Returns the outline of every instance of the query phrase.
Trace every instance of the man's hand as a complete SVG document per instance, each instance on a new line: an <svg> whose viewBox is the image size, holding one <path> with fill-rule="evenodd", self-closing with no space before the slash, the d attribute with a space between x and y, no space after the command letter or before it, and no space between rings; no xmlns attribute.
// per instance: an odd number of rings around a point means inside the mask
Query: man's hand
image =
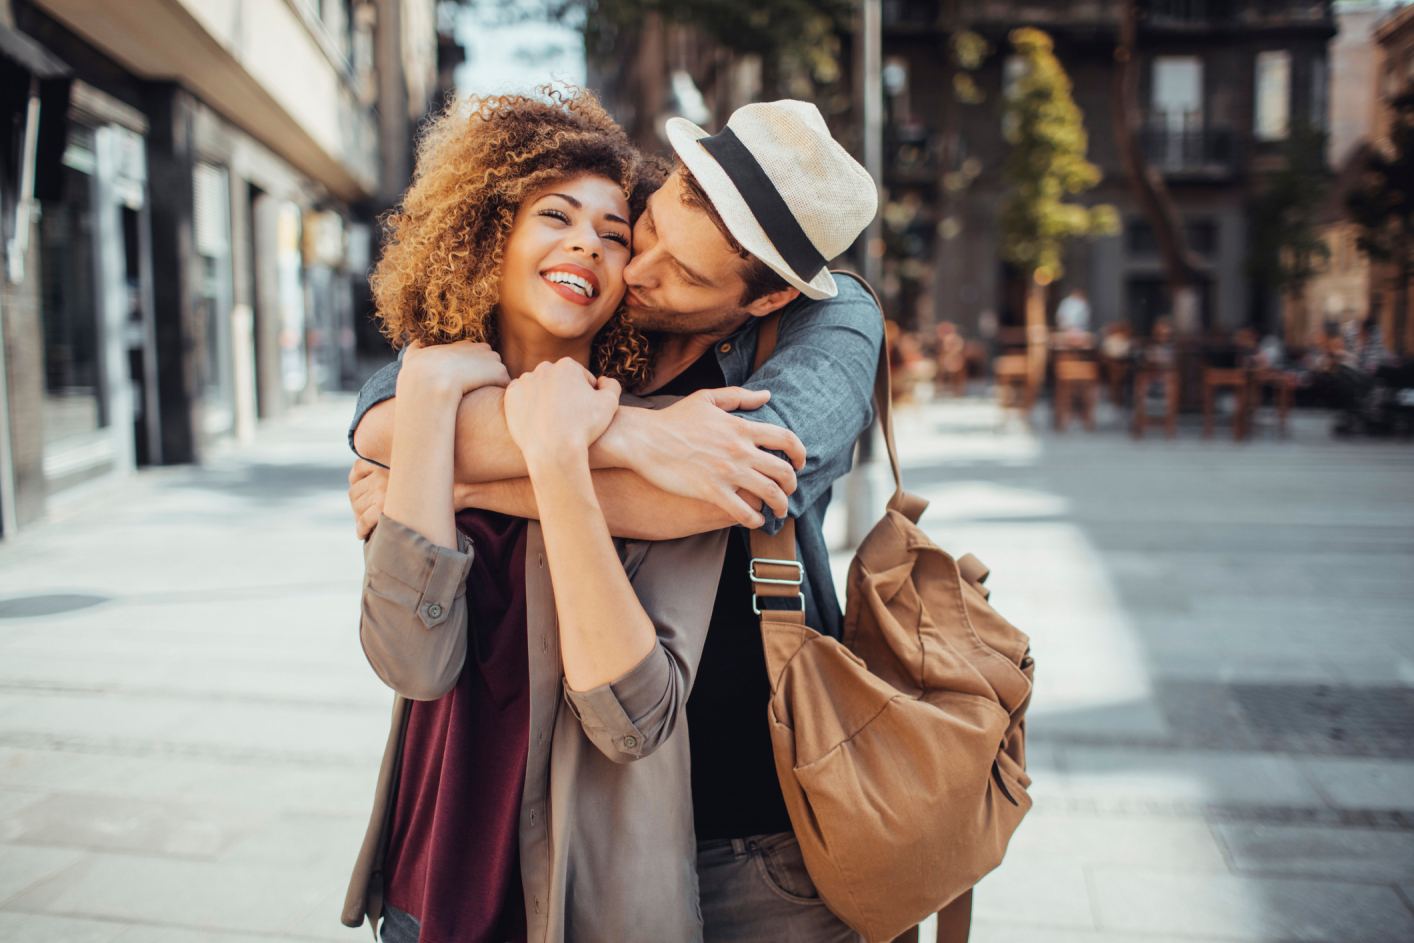
<svg viewBox="0 0 1414 943"><path fill-rule="evenodd" d="M389 476L388 470L359 458L354 464L349 475L349 500L354 512L357 536L361 540L367 540L377 525L385 500Z"/></svg>
<svg viewBox="0 0 1414 943"><path fill-rule="evenodd" d="M731 411L758 409L770 399L770 391L753 391L733 387L695 392L662 410L620 409L617 420L599 441L597 446L619 466L629 468L663 491L716 505L734 521L750 528L762 526L765 518L737 492L757 496L780 517L788 516L787 496L796 490L795 471L804 467L806 455L803 445L793 433L784 428L731 415ZM764 450L785 452L788 463Z"/></svg>

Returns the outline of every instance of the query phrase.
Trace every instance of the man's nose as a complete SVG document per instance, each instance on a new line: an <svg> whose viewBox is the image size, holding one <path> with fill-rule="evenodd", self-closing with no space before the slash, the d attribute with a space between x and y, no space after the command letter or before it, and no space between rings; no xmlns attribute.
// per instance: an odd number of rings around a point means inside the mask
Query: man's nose
<svg viewBox="0 0 1414 943"><path fill-rule="evenodd" d="M632 287L647 287L651 277L652 266L651 262L652 250L633 256L624 270L625 283Z"/></svg>

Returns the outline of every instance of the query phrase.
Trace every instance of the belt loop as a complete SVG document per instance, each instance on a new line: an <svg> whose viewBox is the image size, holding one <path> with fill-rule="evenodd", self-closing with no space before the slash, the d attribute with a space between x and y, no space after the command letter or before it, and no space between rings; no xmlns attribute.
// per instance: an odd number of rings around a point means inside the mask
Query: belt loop
<svg viewBox="0 0 1414 943"><path fill-rule="evenodd" d="M735 858L741 858L746 856L746 840L733 838L731 841L733 853Z"/></svg>

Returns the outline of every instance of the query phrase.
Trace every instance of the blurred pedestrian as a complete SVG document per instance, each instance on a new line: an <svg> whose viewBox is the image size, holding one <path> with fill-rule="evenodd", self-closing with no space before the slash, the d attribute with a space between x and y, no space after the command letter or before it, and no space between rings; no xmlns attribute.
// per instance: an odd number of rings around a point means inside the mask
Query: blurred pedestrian
<svg viewBox="0 0 1414 943"><path fill-rule="evenodd" d="M1090 328L1090 306L1087 295L1082 289L1073 288L1059 304L1056 311L1056 319L1057 329L1063 332L1088 332Z"/></svg>

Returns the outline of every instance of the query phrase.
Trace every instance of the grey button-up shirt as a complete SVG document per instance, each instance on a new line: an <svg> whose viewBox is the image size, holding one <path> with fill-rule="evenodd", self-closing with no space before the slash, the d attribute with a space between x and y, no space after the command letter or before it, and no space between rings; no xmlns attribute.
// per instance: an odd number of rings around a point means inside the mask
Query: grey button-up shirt
<svg viewBox="0 0 1414 943"><path fill-rule="evenodd" d="M654 650L620 678L587 692L572 692L564 682L554 596L541 526L531 520L527 532L526 577L530 702L529 749L521 809L519 841L529 940L542 943L694 943L701 940L690 785L690 755L685 707L705 638L725 548L726 530L661 542L614 541L634 591L658 633ZM376 918L382 907L382 860L410 699L435 699L452 690L465 662L467 641L466 581L475 547L463 536L456 551L434 545L402 524L383 517L367 544L360 635L371 666L398 693L371 820L350 884L342 921L359 926L366 914Z"/></svg>
<svg viewBox="0 0 1414 943"><path fill-rule="evenodd" d="M770 390L772 400L759 410L740 412L742 417L788 428L800 438L807 451L807 463L797 476L797 490L789 499L789 517L796 519L797 555L803 566L807 625L838 639L843 618L833 584L823 526L833 483L851 468L854 442L872 421L874 377L883 336L883 317L870 292L852 277L837 274L838 295L832 299L812 300L802 296L783 308L776 349L760 370L752 374L760 320L753 317L738 331L713 347L727 385ZM351 448L354 430L367 409L395 395L399 363L392 363L373 376L361 390L349 434ZM784 523L765 506L766 530L774 535Z"/></svg>

